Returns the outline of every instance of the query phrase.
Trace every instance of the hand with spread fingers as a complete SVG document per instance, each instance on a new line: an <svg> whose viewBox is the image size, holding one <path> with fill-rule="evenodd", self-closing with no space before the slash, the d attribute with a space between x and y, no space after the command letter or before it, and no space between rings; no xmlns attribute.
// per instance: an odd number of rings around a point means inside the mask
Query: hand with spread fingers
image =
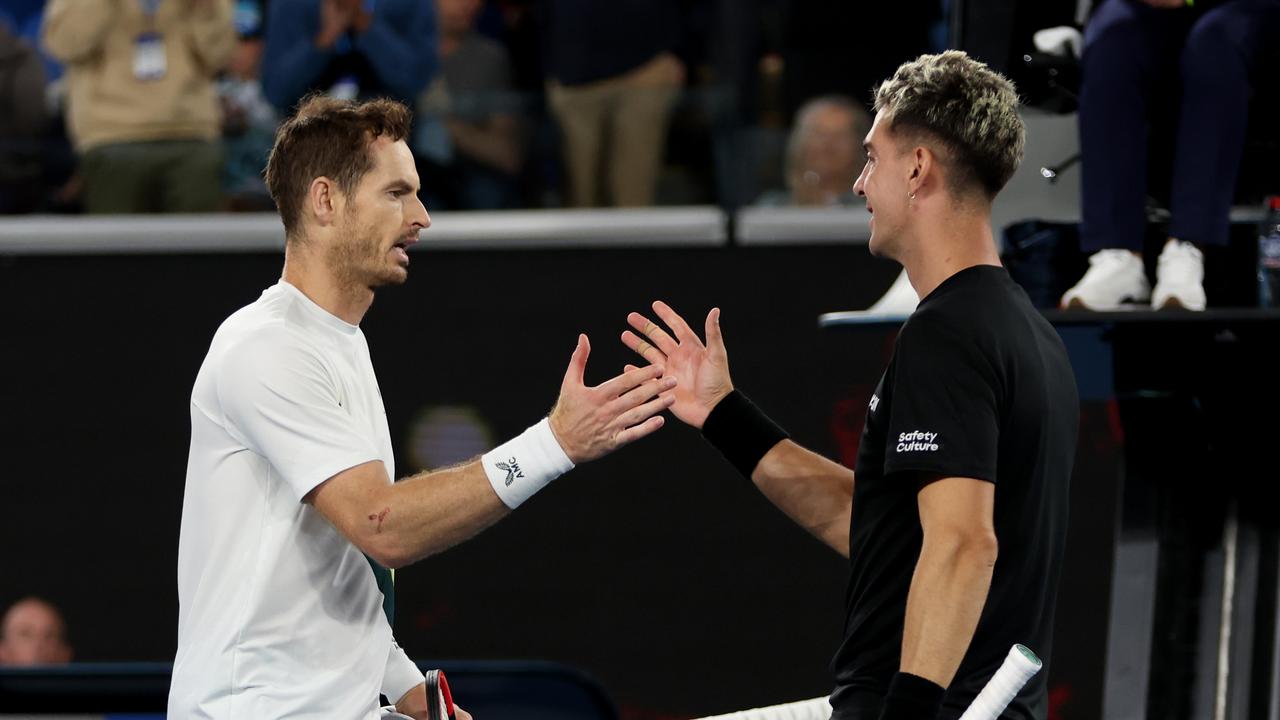
<svg viewBox="0 0 1280 720"><path fill-rule="evenodd" d="M661 362L642 369L633 368L595 387L587 387L584 382L585 368L591 345L585 335L581 335L564 378L559 398L550 415L551 428L565 453L575 465L601 457L618 448L653 433L663 425L664 419L660 414L676 400L672 390L677 387L677 377L665 374Z"/></svg>
<svg viewBox="0 0 1280 720"><path fill-rule="evenodd" d="M725 347L719 324L720 311L717 307L710 310L705 323L706 345L702 342L681 316L661 300L652 305L655 314L670 328L671 334L642 314L632 312L628 317L628 324L637 332L624 331L621 336L624 344L652 365L665 366L667 375L677 379L671 412L682 421L700 430L712 408L733 390Z"/></svg>

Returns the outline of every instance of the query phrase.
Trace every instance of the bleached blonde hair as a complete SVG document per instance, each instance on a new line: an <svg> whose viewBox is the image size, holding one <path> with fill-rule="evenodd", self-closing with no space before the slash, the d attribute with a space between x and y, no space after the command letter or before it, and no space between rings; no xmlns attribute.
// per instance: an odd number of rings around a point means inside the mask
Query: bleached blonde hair
<svg viewBox="0 0 1280 720"><path fill-rule="evenodd" d="M881 83L875 93L874 110L885 111L884 120L895 135L916 139L932 139L942 147L941 159L947 167L946 177L952 194L963 196L979 189L989 201L993 199L1013 175L1022 159L1025 145L1025 127L1018 113L1019 99L1013 82L961 51L949 50L939 54L924 55L899 67L892 78Z"/></svg>

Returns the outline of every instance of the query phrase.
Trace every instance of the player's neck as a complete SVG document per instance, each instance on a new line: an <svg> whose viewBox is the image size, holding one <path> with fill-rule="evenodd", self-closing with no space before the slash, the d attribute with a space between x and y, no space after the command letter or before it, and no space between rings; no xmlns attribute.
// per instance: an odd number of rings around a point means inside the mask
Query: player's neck
<svg viewBox="0 0 1280 720"><path fill-rule="evenodd" d="M311 257L310 253L296 251L286 247L286 259L282 277L322 309L352 325L359 325L372 303L374 296L373 290L341 277L330 269L320 258Z"/></svg>
<svg viewBox="0 0 1280 720"><path fill-rule="evenodd" d="M899 258L905 269L913 287L922 299L953 275L968 268L980 265L1000 266L1001 262L994 241L988 212L961 212L940 214L933 217L922 218L911 247Z"/></svg>

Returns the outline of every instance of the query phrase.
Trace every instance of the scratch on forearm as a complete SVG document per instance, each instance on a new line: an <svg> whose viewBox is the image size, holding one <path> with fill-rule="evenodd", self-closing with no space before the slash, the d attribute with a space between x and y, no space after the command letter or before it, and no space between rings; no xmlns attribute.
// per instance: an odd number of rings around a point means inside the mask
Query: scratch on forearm
<svg viewBox="0 0 1280 720"><path fill-rule="evenodd" d="M375 514L371 514L367 517L371 522L376 521L377 524L375 532L380 533L385 517L389 514L390 510L388 507Z"/></svg>

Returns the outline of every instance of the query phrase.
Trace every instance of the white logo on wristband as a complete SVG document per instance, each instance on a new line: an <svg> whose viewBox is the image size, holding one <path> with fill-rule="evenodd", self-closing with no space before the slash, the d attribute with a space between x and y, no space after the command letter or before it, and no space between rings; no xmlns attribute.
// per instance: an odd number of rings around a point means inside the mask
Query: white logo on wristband
<svg viewBox="0 0 1280 720"><path fill-rule="evenodd" d="M482 456L481 461L487 477L496 494L509 508L514 509L555 479L575 466L564 452L550 427L549 420L545 418L518 436Z"/></svg>

